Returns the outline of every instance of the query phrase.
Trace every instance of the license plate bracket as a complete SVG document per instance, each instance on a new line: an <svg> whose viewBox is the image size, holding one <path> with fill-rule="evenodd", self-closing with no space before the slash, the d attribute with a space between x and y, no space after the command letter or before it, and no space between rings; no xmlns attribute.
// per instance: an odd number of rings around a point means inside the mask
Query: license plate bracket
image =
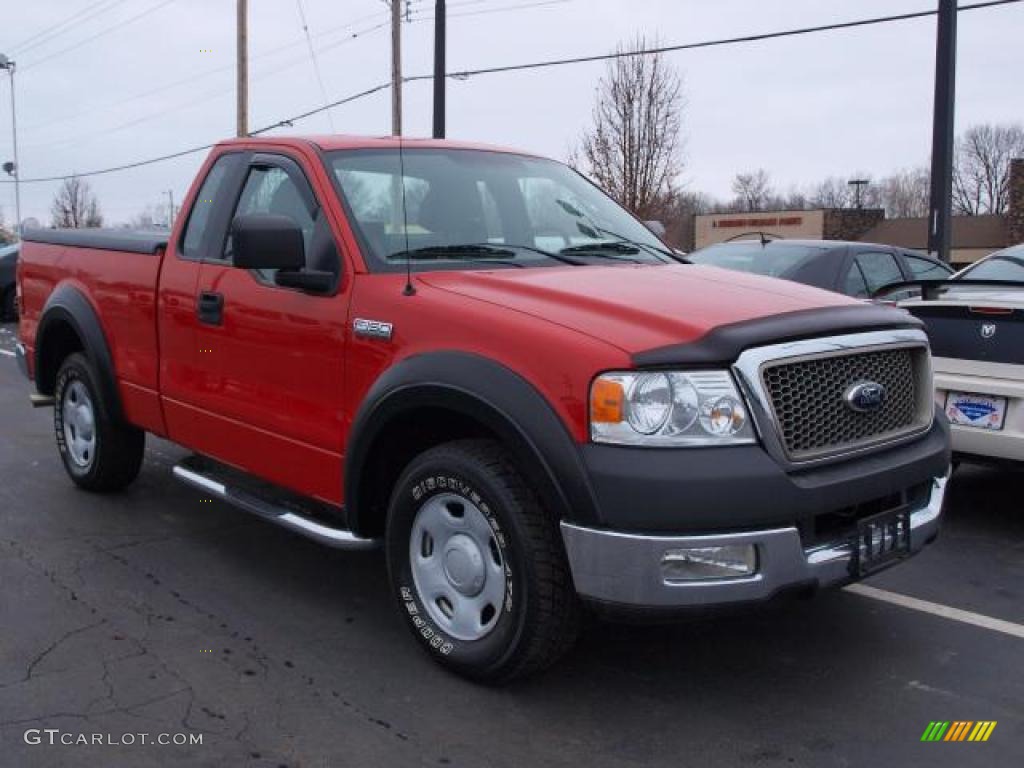
<svg viewBox="0 0 1024 768"><path fill-rule="evenodd" d="M853 569L859 578L879 570L910 554L910 512L906 509L891 510L864 518L858 521L855 543Z"/></svg>

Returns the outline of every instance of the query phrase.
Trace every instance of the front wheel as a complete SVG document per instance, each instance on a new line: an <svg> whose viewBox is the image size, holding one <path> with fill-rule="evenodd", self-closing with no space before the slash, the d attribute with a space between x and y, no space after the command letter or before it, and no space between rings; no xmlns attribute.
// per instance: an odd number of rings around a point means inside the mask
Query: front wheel
<svg viewBox="0 0 1024 768"><path fill-rule="evenodd" d="M58 371L55 392L54 427L58 448L66 470L73 481L86 490L101 492L120 490L132 482L139 473L144 456L145 432L134 427L114 420L110 412L112 404L105 402L98 384L99 378L92 365L84 355L76 352L66 358Z"/></svg>
<svg viewBox="0 0 1024 768"><path fill-rule="evenodd" d="M392 588L406 620L422 647L443 665L470 678L491 682L504 682L548 667L572 645L578 633L579 609L557 523L542 507L502 448L492 441L468 440L439 445L416 458L399 478L389 506L386 539L387 559Z"/></svg>

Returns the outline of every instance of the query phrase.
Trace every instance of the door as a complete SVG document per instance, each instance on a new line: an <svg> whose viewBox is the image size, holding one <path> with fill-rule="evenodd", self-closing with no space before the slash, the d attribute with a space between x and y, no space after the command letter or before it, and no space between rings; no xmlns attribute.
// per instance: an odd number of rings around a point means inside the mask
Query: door
<svg viewBox="0 0 1024 768"><path fill-rule="evenodd" d="M159 343L160 399L167 436L178 443L189 445L199 425L193 405L196 384L202 376L196 342L197 324L196 293L202 261L210 251L220 249L226 224L231 212L231 203L225 201L234 199L245 171L247 155L241 152L229 152L218 157L211 163L191 203L186 222L176 240L171 241L162 263L159 280L157 322Z"/></svg>
<svg viewBox="0 0 1024 768"><path fill-rule="evenodd" d="M290 489L337 504L341 503L343 408L347 313L351 279L345 281L338 249L326 216L297 160L284 155L259 154L252 156L231 216L266 213L288 216L302 229L308 267L335 272L337 287L333 295L314 295L274 284L275 270L247 270L233 267L231 236L226 228L219 251L203 260L196 291L197 324L196 347L202 373L194 397L204 425L192 442L202 452Z"/></svg>

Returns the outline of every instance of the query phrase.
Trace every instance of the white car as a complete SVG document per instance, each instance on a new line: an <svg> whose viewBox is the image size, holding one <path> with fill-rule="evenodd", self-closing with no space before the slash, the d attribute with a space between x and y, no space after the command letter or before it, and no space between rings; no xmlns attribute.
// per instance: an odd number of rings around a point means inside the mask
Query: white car
<svg viewBox="0 0 1024 768"><path fill-rule="evenodd" d="M925 284L921 297L902 301L898 304L925 322L932 347L936 400L951 422L954 457L965 460L978 459L1019 462L1024 463L1024 243L993 254L960 272L948 281Z"/></svg>

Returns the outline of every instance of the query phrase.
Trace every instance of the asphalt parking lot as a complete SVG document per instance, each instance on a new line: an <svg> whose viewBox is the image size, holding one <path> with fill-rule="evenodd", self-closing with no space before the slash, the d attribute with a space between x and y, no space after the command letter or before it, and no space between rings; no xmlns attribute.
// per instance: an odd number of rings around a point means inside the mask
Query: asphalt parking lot
<svg viewBox="0 0 1024 768"><path fill-rule="evenodd" d="M575 653L543 675L501 690L478 687L442 672L419 651L388 600L382 556L331 551L201 496L171 480L170 469L181 450L151 438L141 479L124 494L100 498L77 491L65 477L51 436L51 412L28 407L29 388L11 358L13 326L0 326L0 766L389 766L422 765L482 766L743 765L861 766L1014 765L1024 756L1024 474L964 466L953 476L941 539L920 556L867 582L882 593L839 592L661 627L590 625ZM28 729L55 729L72 734L202 733L201 746L26 744ZM922 732L933 721L997 721L987 743L921 743ZM972 613L951 618L892 602L905 596Z"/></svg>

